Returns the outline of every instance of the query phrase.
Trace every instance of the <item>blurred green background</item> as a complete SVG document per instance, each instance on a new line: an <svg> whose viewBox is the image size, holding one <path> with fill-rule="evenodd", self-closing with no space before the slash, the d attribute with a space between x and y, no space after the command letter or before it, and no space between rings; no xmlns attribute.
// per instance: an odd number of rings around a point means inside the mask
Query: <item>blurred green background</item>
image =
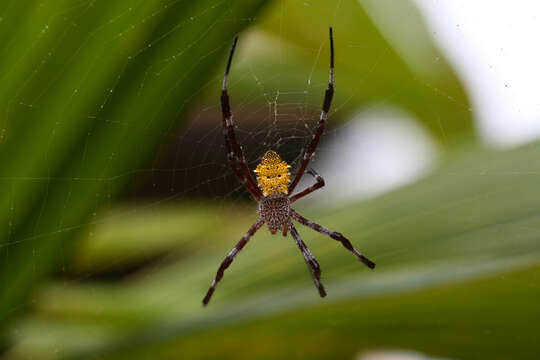
<svg viewBox="0 0 540 360"><path fill-rule="evenodd" d="M540 245L539 142L504 150L487 148L478 141L470 101L461 80L435 45L421 15L412 2L203 0L197 1L6 1L0 3L0 285L0 356L7 359L215 359L381 359L385 350L408 350L436 357L463 359L530 359L540 356L540 309L536 300L540 293ZM240 34L239 48L231 71L230 93L239 139L252 169L269 147L277 151L296 168L317 121L328 76L328 26L334 26L336 54L336 90L327 136L336 135L340 126L353 122L357 113L383 107L401 108L425 129L439 153L435 165L417 181L374 198L342 202L299 200L297 209L307 217L349 236L353 244L378 264L374 271L366 270L341 244L303 227L298 230L321 265L328 297L320 300L294 242L261 229L229 269L206 310L200 303L223 257L256 219L256 207L228 169L221 131L219 93L226 56L235 35ZM343 168L356 168L362 164L343 161ZM387 33L400 35L390 43Z"/></svg>

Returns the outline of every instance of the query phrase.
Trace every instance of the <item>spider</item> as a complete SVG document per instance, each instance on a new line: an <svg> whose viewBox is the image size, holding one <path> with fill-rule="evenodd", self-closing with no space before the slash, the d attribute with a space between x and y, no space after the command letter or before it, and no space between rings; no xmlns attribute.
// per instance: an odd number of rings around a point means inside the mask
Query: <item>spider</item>
<svg viewBox="0 0 540 360"><path fill-rule="evenodd" d="M326 292L321 281L321 271L318 263L300 237L291 220L296 221L339 242L369 268L373 269L375 264L355 249L349 240L340 233L328 229L305 218L290 207L293 202L326 185L323 178L310 168L306 172L315 178L316 183L310 187L293 195L292 194L298 183L306 171L307 166L314 153L325 126L334 91L334 56L332 27L330 30L330 63L329 84L326 90L318 127L304 156L300 168L291 183L289 166L276 152L270 150L265 153L260 163L255 170L257 182L253 179L247 166L241 148L238 144L236 139L227 90L229 72L238 37L235 36L226 67L221 94L221 103L223 119L223 132L227 153L228 162L233 172L258 203L258 212L259 218L229 253L221 264L213 281L203 301L204 306L208 305L217 285L236 256L244 247L253 235L266 223L272 235L281 230L284 237L289 231L303 255L318 291L321 297L326 297Z"/></svg>

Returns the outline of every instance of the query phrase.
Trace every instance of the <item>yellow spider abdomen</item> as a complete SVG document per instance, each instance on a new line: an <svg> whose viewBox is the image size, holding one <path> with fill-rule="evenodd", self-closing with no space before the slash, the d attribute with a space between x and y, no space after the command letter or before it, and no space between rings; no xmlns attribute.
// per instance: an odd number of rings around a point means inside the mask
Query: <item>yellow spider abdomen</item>
<svg viewBox="0 0 540 360"><path fill-rule="evenodd" d="M257 181L260 188L263 192L264 196L281 193L286 195L288 192L288 186L290 179L289 165L284 161L280 157L276 152L270 150L265 153L261 162L254 171L257 175Z"/></svg>

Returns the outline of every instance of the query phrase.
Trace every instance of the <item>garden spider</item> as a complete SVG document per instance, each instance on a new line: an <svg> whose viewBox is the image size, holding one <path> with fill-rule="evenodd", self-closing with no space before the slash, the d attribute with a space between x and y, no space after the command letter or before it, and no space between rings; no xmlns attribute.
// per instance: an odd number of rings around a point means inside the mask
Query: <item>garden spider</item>
<svg viewBox="0 0 540 360"><path fill-rule="evenodd" d="M222 278L225 271L254 234L266 223L271 233L274 234L280 230L285 237L289 231L302 252L312 277L321 297L327 296L320 279L321 273L319 265L299 235L291 220L291 218L310 228L326 235L338 241L368 267L373 269L376 265L356 250L349 241L340 233L330 230L303 217L291 208L291 204L299 199L324 186L324 180L312 168L306 171L315 178L316 183L310 187L294 195L290 196L306 170L309 161L313 155L324 129L334 90L334 55L332 29L330 27L330 67L329 84L325 94L322 110L316 133L313 137L294 180L290 183L289 165L275 152L270 150L265 153L261 162L254 171L257 175L257 182L253 179L245 162L241 149L236 140L227 90L227 85L230 67L238 37L235 37L229 56L224 77L221 98L223 121L223 131L229 164L234 173L258 203L258 219L230 252L221 264L213 281L203 301L203 306L207 305L218 283ZM236 168L237 162L242 170Z"/></svg>

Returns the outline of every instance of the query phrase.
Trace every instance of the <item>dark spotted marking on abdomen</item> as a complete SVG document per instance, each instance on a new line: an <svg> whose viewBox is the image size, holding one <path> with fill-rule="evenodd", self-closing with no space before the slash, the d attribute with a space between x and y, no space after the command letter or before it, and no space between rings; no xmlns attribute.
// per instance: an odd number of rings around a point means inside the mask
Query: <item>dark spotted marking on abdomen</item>
<svg viewBox="0 0 540 360"><path fill-rule="evenodd" d="M260 199L258 212L260 216L266 223L270 231L274 233L283 229L284 225L288 224L290 216L290 201L287 194L273 194Z"/></svg>

